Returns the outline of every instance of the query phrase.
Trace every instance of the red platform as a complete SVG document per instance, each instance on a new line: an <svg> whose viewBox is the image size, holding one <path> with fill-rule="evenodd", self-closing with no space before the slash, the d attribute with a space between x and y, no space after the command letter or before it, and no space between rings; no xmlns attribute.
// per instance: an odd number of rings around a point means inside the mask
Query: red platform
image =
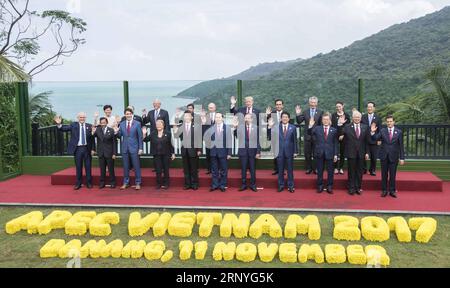
<svg viewBox="0 0 450 288"><path fill-rule="evenodd" d="M397 189L401 191L442 191L442 185L443 181L430 172L402 172L397 174ZM295 187L298 189L315 189L317 185L316 182L317 177L314 174L306 175L303 170L294 170ZM68 168L51 175L51 185L73 185L76 181L75 172L75 168ZM257 170L257 186L261 188L270 189L277 189L277 176L271 175L272 170ZM368 190L381 190L381 173L377 173L377 176L364 175L363 189ZM172 168L170 171L170 186L182 188L184 184L184 177L182 169ZM228 175L228 187L241 187L241 172L237 169L230 169ZM142 183L147 186L154 186L156 182L155 175L149 167L142 170ZM347 174L343 175L335 175L334 184L335 189L347 189ZM210 186L211 180L211 175L205 175L202 169L200 173L200 187L206 187ZM123 183L123 169L116 169L116 180L118 185ZM93 184L98 186L99 180L99 169L93 169ZM131 176L131 183L134 183L134 176ZM324 176L326 179L326 172Z"/></svg>
<svg viewBox="0 0 450 288"><path fill-rule="evenodd" d="M278 194L275 189L276 183L276 177L271 175L271 171L261 170L257 171L257 177L259 190L255 193L249 190L241 192L237 190L240 185L239 170L230 170L229 189L225 192L209 192L209 185L210 177L201 171L201 187L198 191L188 190L182 190L182 178L180 169L171 169L171 180L172 185L169 190L154 190L154 174L148 169L144 169L143 189L139 191L129 189L124 191L117 189L99 188L74 190L72 186L73 182L73 169L60 171L51 176L38 176L24 175L0 183L0 203L8 205L57 205L128 207L164 207L189 208L196 207L200 209L216 208L221 209L248 209L336 211L355 212L360 211L433 213L450 214L450 182L444 182L429 172L399 172L398 198L387 197L381 199L379 189L373 189L379 186L379 178L365 175L363 186L364 191L362 196L349 196L341 186L345 185L346 175L337 175L336 180L336 186L333 196L325 193L317 194L314 189L315 175L305 175L303 171L296 171L296 190L293 194L286 191ZM96 174L93 180L98 181L97 169L93 169ZM52 182L56 184L72 184L70 185L52 185ZM121 169L117 169L117 173L121 173Z"/></svg>

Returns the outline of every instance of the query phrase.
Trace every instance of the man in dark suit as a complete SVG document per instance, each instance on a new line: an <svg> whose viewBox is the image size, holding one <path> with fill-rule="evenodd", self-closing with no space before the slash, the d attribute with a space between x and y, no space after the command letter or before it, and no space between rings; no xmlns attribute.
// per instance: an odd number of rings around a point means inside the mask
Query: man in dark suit
<svg viewBox="0 0 450 288"><path fill-rule="evenodd" d="M381 141L379 155L381 163L382 175L382 192L381 196L384 197L389 193L392 197L396 198L396 173L398 164L400 161L400 165L404 165L405 160L402 131L395 126L395 120L393 116L389 115L386 119L387 128L383 128L378 132L378 128L375 123L372 123L371 128L371 139L377 141ZM388 177L389 179L389 188L388 185Z"/></svg>
<svg viewBox="0 0 450 288"><path fill-rule="evenodd" d="M284 110L284 104L282 99L276 99L275 102L275 109L273 109L269 106L266 110L267 120L268 122L270 118L273 118L274 120L275 125L279 125L281 121L281 115ZM276 175L278 174L278 170L277 159L278 158L274 157L274 161L273 166L274 164L272 175Z"/></svg>
<svg viewBox="0 0 450 288"><path fill-rule="evenodd" d="M249 187L252 191L257 192L256 181L256 159L260 158L261 147L259 141L259 134L258 127L253 124L253 114L247 114L244 118L244 125L240 125L236 117L233 124L235 129L234 132L235 136L239 141L238 155L240 160L241 166L241 173L242 183L241 187L238 191L243 191L248 189ZM250 185L248 185L247 180L247 168L250 172Z"/></svg>
<svg viewBox="0 0 450 288"><path fill-rule="evenodd" d="M210 156L211 154L212 182L210 192L220 189L223 192L225 192L227 184L228 163L226 162L231 159L232 149L232 136L230 127L229 127L223 123L223 118L222 113L216 112L215 117L215 125L210 127L205 134L205 139L210 139L210 141L206 141L206 145L211 149Z"/></svg>
<svg viewBox="0 0 450 288"><path fill-rule="evenodd" d="M82 184L82 177L83 163L85 167L86 179L87 180L86 187L90 189L92 186L91 163L92 159L91 151L94 144L94 139L92 135L92 125L86 122L86 114L84 112L80 112L77 116L78 122L73 122L69 125L61 125L62 120L60 116L56 116L54 120L57 126L60 131L71 131L71 137L68 146L68 154L74 155L76 168L76 183L74 187L74 191L80 189Z"/></svg>
<svg viewBox="0 0 450 288"><path fill-rule="evenodd" d="M135 174L135 190L140 190L142 181L141 174L139 155L142 155L143 151L143 135L141 126L140 122L134 120L133 110L130 108L126 108L124 112L125 114L126 120L120 123L119 127L115 127L115 132L118 136L122 138L121 145L121 149L123 161L124 179L123 185L119 188L122 190L126 189L130 187L130 180L129 175L130 167L130 162L132 163L134 168Z"/></svg>
<svg viewBox="0 0 450 288"><path fill-rule="evenodd" d="M326 192L333 195L333 182L334 178L333 167L333 162L337 162L338 156L338 133L337 129L331 126L331 115L328 113L324 113L322 117L322 125L318 126L315 126L312 117L308 130L311 135L312 140L314 144L314 158L316 159L317 169L317 192L320 193L324 190L323 183L323 174L325 163L327 167L327 185Z"/></svg>
<svg viewBox="0 0 450 288"><path fill-rule="evenodd" d="M231 103L230 113L233 113L235 116L237 113L239 118L242 118L247 114L254 114L254 119L256 119L256 124L259 125L259 118L260 110L254 107L254 102L253 97L249 96L244 98L245 106L243 107L236 108L236 97L232 96L230 101ZM238 120L242 121L242 119Z"/></svg>
<svg viewBox="0 0 450 288"><path fill-rule="evenodd" d="M294 159L298 154L298 148L296 126L289 123L290 115L287 111L281 114L281 121L279 125L275 125L274 119L269 120L268 138L272 141L272 149L277 157L278 169L278 192L282 192L285 186L284 175L284 169L287 168L288 179L287 184L289 193L294 193L293 165Z"/></svg>
<svg viewBox="0 0 450 288"><path fill-rule="evenodd" d="M192 189L197 191L199 186L198 167L199 157L201 154L202 131L201 127L196 127L192 121L192 113L189 111L185 111L183 119L183 123L181 127L175 127L173 131L174 131L174 138L180 138L181 142L181 153L183 165L184 177L185 181L184 186L184 190Z"/></svg>
<svg viewBox="0 0 450 288"><path fill-rule="evenodd" d="M361 123L366 124L370 128L374 122L377 128L378 129L376 132L377 134L381 128L381 118L375 112L376 106L374 102L371 101L367 103L367 114L364 114L362 117ZM369 143L369 150L368 155L369 153L370 163L369 172L371 176L376 176L376 164L378 157L379 143L370 138ZM363 173L366 174L367 172L367 164L364 160L364 166Z"/></svg>
<svg viewBox="0 0 450 288"><path fill-rule="evenodd" d="M332 115L332 127L338 130L339 142L338 140L339 146L339 153L338 160L335 164L334 174L344 174L343 168L345 161L345 147L343 139L342 134L343 136L343 131L345 126L350 123L350 115L344 111L344 103L340 101L336 101L336 111Z"/></svg>
<svg viewBox="0 0 450 288"><path fill-rule="evenodd" d="M108 127L108 119L105 117L101 117L99 121L100 125L93 131L93 136L97 138L96 145L96 149L92 151L97 153L99 161L99 165L101 173L100 178L99 188L101 189L105 187L106 167L108 167L111 188L115 188L116 185L114 167L114 161L116 157L117 151L117 146L115 134L113 128Z"/></svg>
<svg viewBox="0 0 450 288"><path fill-rule="evenodd" d="M161 108L161 103L159 99L154 99L153 104L154 109L148 112L144 109L143 111L142 122L143 125L149 124L146 126L148 126L150 130L150 134L155 131L156 131L156 121L159 120L163 120L165 125L165 130L166 132L170 132L169 114L166 110L162 109Z"/></svg>
<svg viewBox="0 0 450 288"><path fill-rule="evenodd" d="M215 103L209 103L208 106L208 112L202 113L201 118L202 126L203 130L203 134L212 126L216 123L215 122L216 107ZM207 170L206 174L210 174L211 172L211 168L210 149L208 148L205 149L206 157L206 164Z"/></svg>
<svg viewBox="0 0 450 288"><path fill-rule="evenodd" d="M368 146L370 135L369 127L366 125L361 123L361 112L354 110L352 116L352 123L345 126L343 133L343 137L345 148L345 156L348 161L348 192L351 196L355 194L361 195L362 191L361 187L362 181L364 159L368 160L369 157L368 152Z"/></svg>
<svg viewBox="0 0 450 288"><path fill-rule="evenodd" d="M302 112L300 105L297 105L295 109L296 111L296 121L299 126L304 120L305 124L310 123L310 119L314 119L315 126L321 125L321 119L323 111L317 108L318 104L318 98L314 96L309 98L309 108ZM312 159L313 147L313 143L311 137L308 133L308 129L304 129L304 146L305 162L306 174L310 174L314 171L316 174L316 169Z"/></svg>

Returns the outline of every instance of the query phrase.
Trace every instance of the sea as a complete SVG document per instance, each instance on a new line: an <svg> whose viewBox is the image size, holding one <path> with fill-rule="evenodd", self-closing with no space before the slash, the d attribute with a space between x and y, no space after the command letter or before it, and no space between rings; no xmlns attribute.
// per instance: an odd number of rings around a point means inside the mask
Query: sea
<svg viewBox="0 0 450 288"><path fill-rule="evenodd" d="M102 107L107 104L113 106L113 115L123 115L124 105L124 90L122 81L88 82L56 82L34 81L29 87L30 97L43 92L50 91L51 93L49 98L53 109L56 113L66 119L76 119L77 112L85 112L87 115L87 122L92 122L94 117L95 112L99 112L99 116L103 115ZM129 104L135 106L135 114L141 115L144 108L148 111L153 109L152 101L157 98L161 100L161 108L168 111L171 118L173 120L177 109L183 109L187 104L191 103L196 99L181 98L173 97L180 92L203 81L193 80L179 80L175 81L129 81ZM202 108L196 106L196 110Z"/></svg>

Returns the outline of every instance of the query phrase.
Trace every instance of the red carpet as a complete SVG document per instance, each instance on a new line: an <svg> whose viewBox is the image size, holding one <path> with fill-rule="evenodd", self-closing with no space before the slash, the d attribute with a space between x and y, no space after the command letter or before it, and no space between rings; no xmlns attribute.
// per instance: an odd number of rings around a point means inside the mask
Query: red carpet
<svg viewBox="0 0 450 288"><path fill-rule="evenodd" d="M334 194L330 195L323 193L318 195L312 187L314 176L305 174L301 171L296 172L298 176L302 176L297 182L296 192L292 194L287 192L277 193L274 188L265 187L257 192L247 191L239 192L235 184L239 182L236 176L239 171L231 171L231 187L225 192L208 192L208 179L201 170L203 188L197 191L185 191L175 185L179 171L173 169L172 187L168 190L155 190L150 179L145 178L145 182L142 190L136 191L131 189L123 191L116 189L112 190L108 188L100 190L97 188L74 191L70 185L51 185L51 176L37 176L25 175L5 181L0 183L0 203L7 204L93 205L120 206L184 207L217 208L246 208L307 210L311 209L326 210L346 210L355 211L366 210L382 212L404 212L408 211L438 213L450 213L450 182L440 182L441 191L438 191L436 181L441 181L430 173L410 172L402 172L398 175L401 184L397 199L389 197L381 198L380 191L368 189L368 185L377 185L375 181L376 177L365 176L363 196L351 196L341 189L335 189ZM263 184L274 187L275 176L269 175L270 171L258 171L257 178L259 187ZM60 176L71 184L72 176ZM149 169L145 169L144 174L148 177L152 176ZM338 183L342 182L344 178L341 174L338 178ZM423 190L418 191L417 186L422 184ZM432 190L426 188L432 186Z"/></svg>
<svg viewBox="0 0 450 288"><path fill-rule="evenodd" d="M400 191L442 191L442 185L443 181L430 172L402 172L397 174L397 189ZM304 171L300 170L294 170L295 187L299 189L315 189L316 185L316 175L312 174L306 175ZM73 185L76 179L75 174L75 168L69 168L53 174L50 181L54 185ZM272 170L257 170L257 186L269 189L277 189L277 176L271 176ZM381 190L381 176L379 172L376 176L364 175L363 189L370 190ZM170 171L170 185L173 187L183 187L184 183L184 178L182 169L172 168ZM241 183L241 174L239 169L230 169L228 175L228 187L240 187ZM155 174L149 167L142 170L142 181L144 185L156 185ZM334 189L346 189L347 185L347 174L342 175L335 175ZM209 187L211 179L210 175L205 175L204 170L200 171L200 187ZM116 169L117 183L122 185L123 177L123 169ZM93 169L94 185L98 185L99 179L99 169ZM134 183L134 175L131 179L130 183Z"/></svg>

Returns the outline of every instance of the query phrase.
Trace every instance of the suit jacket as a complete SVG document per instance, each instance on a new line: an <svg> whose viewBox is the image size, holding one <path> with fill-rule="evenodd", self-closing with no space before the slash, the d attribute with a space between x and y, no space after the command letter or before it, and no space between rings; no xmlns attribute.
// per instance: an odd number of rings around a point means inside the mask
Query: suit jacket
<svg viewBox="0 0 450 288"><path fill-rule="evenodd" d="M197 135L195 134L202 131L200 128L200 130L195 127L193 123L191 123L189 137L185 137L185 135L187 135L186 125L181 125L183 126L178 127L178 131L174 135L175 138L180 138L181 142L181 155L185 157L197 157L198 155L197 153L202 151L201 147L197 147L202 145L199 144L201 143L196 143L196 137L200 137L197 142L201 142L202 137L199 136L201 135Z"/></svg>
<svg viewBox="0 0 450 288"><path fill-rule="evenodd" d="M68 149L68 154L70 154L74 155L80 139L80 126L79 122L72 122L71 124L67 125L61 125L58 129L61 131L69 131L71 132L71 136L69 141L67 151ZM88 123L85 123L86 143L88 151L91 151L94 145L94 138L92 135L92 125Z"/></svg>
<svg viewBox="0 0 450 288"><path fill-rule="evenodd" d="M234 107L230 109L230 113L232 113L235 115L239 113L241 113L243 117L244 116L247 114L247 108L246 106L244 107L240 107L237 109ZM253 106L252 109L252 113L256 115L253 116L256 117L256 124L259 124L259 115L261 112L261 111Z"/></svg>
<svg viewBox="0 0 450 288"><path fill-rule="evenodd" d="M299 126L304 120L306 127L306 129L304 129L304 141L311 141L311 135L307 132L310 119L310 108L304 110L300 115L296 116L296 121ZM323 111L317 108L316 107L314 118L315 123L313 127L321 125L321 121L323 113Z"/></svg>
<svg viewBox="0 0 450 288"><path fill-rule="evenodd" d="M369 150L369 146L370 130L368 126L364 124L360 123L360 135L359 140L356 136L355 127L353 123L352 123L345 126L343 131L345 147L345 158L356 158L358 155L361 159L365 157Z"/></svg>
<svg viewBox="0 0 450 288"><path fill-rule="evenodd" d="M143 136L140 122L133 120L130 129L130 133L127 133L127 121L122 121L119 126L119 130L118 135L122 139L121 144L121 149L122 153L126 153L128 151L133 154L137 154L139 150L143 150Z"/></svg>
<svg viewBox="0 0 450 288"><path fill-rule="evenodd" d="M376 133L379 133L382 125L382 122L381 117L378 116L375 112L372 121L373 122L375 122L377 126L377 130ZM364 114L361 119L361 123L368 125L370 131L370 129L371 124L369 124L368 114ZM374 141L371 137L369 140L369 145L375 145L377 144L376 142L378 141Z"/></svg>
<svg viewBox="0 0 450 288"><path fill-rule="evenodd" d="M252 124L249 133L249 138L247 135L246 129L246 125L242 125L238 126L236 130L234 130L234 135L239 141L238 156L242 157L244 156L255 157L256 155L261 153L261 150L259 138L259 131L258 127L254 124Z"/></svg>
<svg viewBox="0 0 450 288"><path fill-rule="evenodd" d="M210 145L210 157L217 157L221 158L233 155L232 154L232 137L231 128L225 124L223 124L222 132L221 135L216 135L216 125L210 127L206 133L207 145ZM210 139L210 141L207 140Z"/></svg>
<svg viewBox="0 0 450 288"><path fill-rule="evenodd" d="M111 158L112 156L117 154L117 148L116 137L114 134L114 129L113 129L109 127L106 128L106 133L102 132L104 131L102 127L98 126L96 130L95 131L93 136L97 138L96 145L96 150L98 157L100 157Z"/></svg>
<svg viewBox="0 0 450 288"><path fill-rule="evenodd" d="M159 120L163 120L165 124L165 131L171 132L170 131L170 121L169 114L166 110L162 109L159 109L159 113L157 118L155 120L155 108L147 113L147 115L143 115L142 120L142 124L144 125L148 123L149 123L149 125L150 133L154 131L156 131L156 121Z"/></svg>
<svg viewBox="0 0 450 288"><path fill-rule="evenodd" d="M324 126L316 126L307 130L310 132L314 146L314 158L323 158L327 160L333 159L334 157L338 155L338 130L330 125L328 128L328 133L326 141L325 139Z"/></svg>
<svg viewBox="0 0 450 288"><path fill-rule="evenodd" d="M350 124L350 116L348 113L344 112L345 118L346 118L346 122L343 125L339 126L338 125L339 114L338 116L337 112L334 112L331 117L332 123L332 127L336 128L338 130L338 134L339 136L343 135L343 131L345 126L346 125Z"/></svg>
<svg viewBox="0 0 450 288"><path fill-rule="evenodd" d="M147 135L143 140L143 141L152 143L150 144L151 149L150 153L152 156L159 155L166 155L171 156L174 152L174 148L172 142L172 137L170 132L164 131L163 135L160 139L158 136L158 131L156 130Z"/></svg>
<svg viewBox="0 0 450 288"><path fill-rule="evenodd" d="M288 124L287 132L285 137L283 131L282 122L277 126L278 128L278 137L272 137L276 129L268 129L268 136L269 140L273 139L272 144L272 150L276 151L278 150L276 157L280 157L280 156L288 158L293 157L294 154L298 154L297 131L296 132L297 127L292 124Z"/></svg>
<svg viewBox="0 0 450 288"><path fill-rule="evenodd" d="M403 136L401 130L394 126L392 141L389 141L389 135L388 128L382 128L380 132L375 134L371 137L373 141L381 140L381 144L379 152L379 156L380 160L384 160L389 157L389 160L393 162L397 161L398 159L403 160L405 159L403 141Z"/></svg>

